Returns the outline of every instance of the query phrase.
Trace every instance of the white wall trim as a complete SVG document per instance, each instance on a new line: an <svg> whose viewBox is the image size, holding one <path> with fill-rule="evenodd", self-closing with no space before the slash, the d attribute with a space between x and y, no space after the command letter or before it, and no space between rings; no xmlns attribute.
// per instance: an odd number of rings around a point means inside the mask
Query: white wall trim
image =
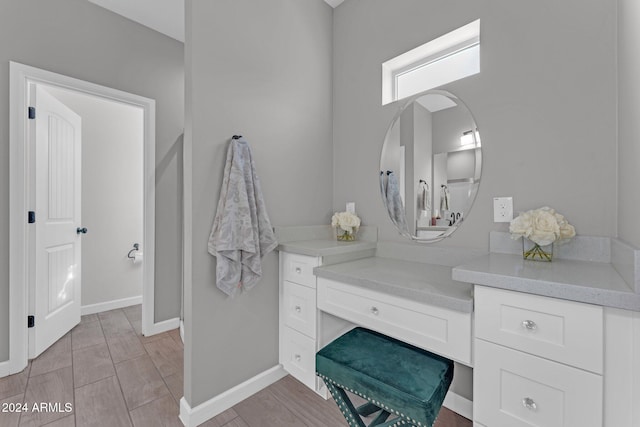
<svg viewBox="0 0 640 427"><path fill-rule="evenodd" d="M473 402L451 391L449 391L445 397L443 404L443 406L460 415L468 419L473 420Z"/></svg>
<svg viewBox="0 0 640 427"><path fill-rule="evenodd" d="M0 378L3 377L7 376L11 374L10 363L10 361L6 361L4 362L0 362Z"/></svg>
<svg viewBox="0 0 640 427"><path fill-rule="evenodd" d="M86 315L103 312L116 309L137 305L141 304L143 299L141 295L139 296L126 298L100 303L86 305L81 307L81 315Z"/></svg>
<svg viewBox="0 0 640 427"><path fill-rule="evenodd" d="M186 427L195 427L205 422L254 394L284 377L287 373L280 364L270 369L261 373L238 385L193 408L192 409L183 396L180 401L180 419Z"/></svg>
<svg viewBox="0 0 640 427"><path fill-rule="evenodd" d="M150 336L154 335L171 330L176 329L180 327L180 317L170 319L156 323L155 323L149 328L148 328L146 334L144 331L143 334L145 336Z"/></svg>
<svg viewBox="0 0 640 427"><path fill-rule="evenodd" d="M632 425L640 425L640 367L637 362L640 358L640 313L636 312L632 312L632 324L631 333L633 344L632 350L633 352L633 360L635 361L632 365L631 382L632 380Z"/></svg>
<svg viewBox="0 0 640 427"><path fill-rule="evenodd" d="M479 72L480 62L479 51L480 35L480 20L478 19L387 61L382 64L382 106L390 103L442 85ZM415 76L409 92L400 89L398 84L400 76ZM461 62L460 53L464 58ZM429 72L423 73L429 67ZM455 51L459 55L452 55Z"/></svg>
<svg viewBox="0 0 640 427"><path fill-rule="evenodd" d="M28 306L27 255L27 230L26 213L28 209L28 189L25 174L27 167L26 133L27 124L28 88L30 84L44 84L63 88L139 107L144 110L144 223L143 246L145 254L143 273L142 332L149 335L154 323L155 200L155 100L10 61L10 255L9 266L10 286L9 290L10 352L10 374L22 371L27 364L28 346L26 319Z"/></svg>

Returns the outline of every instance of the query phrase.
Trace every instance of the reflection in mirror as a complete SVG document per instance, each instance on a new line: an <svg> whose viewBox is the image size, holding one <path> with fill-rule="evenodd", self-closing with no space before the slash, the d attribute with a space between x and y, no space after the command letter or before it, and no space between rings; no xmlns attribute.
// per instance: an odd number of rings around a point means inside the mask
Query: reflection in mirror
<svg viewBox="0 0 640 427"><path fill-rule="evenodd" d="M384 204L392 221L402 235L418 241L437 241L450 235L466 218L477 193L480 180L482 159L480 134L469 110L457 97L445 91L431 90L412 98L398 113L388 129L381 156L380 167L380 188Z"/></svg>

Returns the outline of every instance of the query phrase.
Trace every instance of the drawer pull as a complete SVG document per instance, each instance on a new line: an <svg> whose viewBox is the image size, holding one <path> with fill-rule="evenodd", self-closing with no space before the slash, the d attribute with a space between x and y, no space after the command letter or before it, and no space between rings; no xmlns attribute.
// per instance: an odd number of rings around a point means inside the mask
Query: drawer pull
<svg viewBox="0 0 640 427"><path fill-rule="evenodd" d="M375 307L371 307L370 311L373 315L377 316L379 314L379 310L374 306Z"/></svg>
<svg viewBox="0 0 640 427"><path fill-rule="evenodd" d="M295 271L297 274L301 274L302 273L302 269L300 267L296 267L295 270Z"/></svg>
<svg viewBox="0 0 640 427"><path fill-rule="evenodd" d="M300 362L301 360L301 356L299 354L295 354L297 355L294 355L294 359L296 362Z"/></svg>
<svg viewBox="0 0 640 427"><path fill-rule="evenodd" d="M301 312L301 308L299 305L297 307L296 305L294 309L296 313L300 313Z"/></svg>
<svg viewBox="0 0 640 427"><path fill-rule="evenodd" d="M522 327L528 330L532 331L537 329L537 325L534 321L530 320L525 320L523 321L522 322Z"/></svg>
<svg viewBox="0 0 640 427"><path fill-rule="evenodd" d="M537 405L534 400L528 397L526 397L522 399L522 403L525 408L532 411L536 411L537 409Z"/></svg>

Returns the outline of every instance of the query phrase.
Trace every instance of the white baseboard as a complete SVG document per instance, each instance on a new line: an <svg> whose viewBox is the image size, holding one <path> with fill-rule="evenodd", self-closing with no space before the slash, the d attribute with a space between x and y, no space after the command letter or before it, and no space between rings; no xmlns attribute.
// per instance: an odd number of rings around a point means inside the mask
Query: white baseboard
<svg viewBox="0 0 640 427"><path fill-rule="evenodd" d="M5 362L0 362L0 378L5 377L9 375L11 375L11 365L10 361L3 361Z"/></svg>
<svg viewBox="0 0 640 427"><path fill-rule="evenodd" d="M460 415L471 420L473 419L473 402L451 391L449 391L445 397L443 404L443 406Z"/></svg>
<svg viewBox="0 0 640 427"><path fill-rule="evenodd" d="M144 336L150 336L154 335L171 330L176 329L180 327L180 318L174 318L156 323L150 326L149 331L145 332Z"/></svg>
<svg viewBox="0 0 640 427"><path fill-rule="evenodd" d="M142 304L142 296L137 296L135 297L125 298L106 302L87 305L81 307L81 315L85 315L103 312L106 311Z"/></svg>
<svg viewBox="0 0 640 427"><path fill-rule="evenodd" d="M190 407L184 397L180 400L180 419L186 427L195 427L203 423L228 409L287 375L287 373L280 364L266 371L265 371L203 403L193 408Z"/></svg>

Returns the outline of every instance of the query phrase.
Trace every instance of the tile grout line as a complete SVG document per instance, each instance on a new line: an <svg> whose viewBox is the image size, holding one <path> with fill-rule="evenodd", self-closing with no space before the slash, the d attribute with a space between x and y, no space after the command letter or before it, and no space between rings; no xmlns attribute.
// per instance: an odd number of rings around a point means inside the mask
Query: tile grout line
<svg viewBox="0 0 640 427"><path fill-rule="evenodd" d="M165 386L169 392L169 394L178 405L178 411L179 409L179 400L175 397L171 391L171 389L167 383L165 378L159 370L155 362L149 353L145 344L139 339L140 342L145 352L146 356L148 356L154 368L162 380ZM135 330L128 316L124 313L127 320L131 326L135 333ZM150 403L165 397L163 396L148 402ZM169 336L174 342L173 337ZM131 409L128 414L131 415ZM136 335L137 337L137 332ZM184 348L183 351L184 353ZM143 406L145 405L140 405ZM133 408L136 409L138 408Z"/></svg>
<svg viewBox="0 0 640 427"><path fill-rule="evenodd" d="M22 404L26 402L26 394L30 379L31 379L31 370L33 363L33 362L28 360L28 365L26 369L28 369L27 380L24 388L22 400ZM20 414L18 418L18 426L19 426L22 419L22 412L20 412Z"/></svg>
<svg viewBox="0 0 640 427"><path fill-rule="evenodd" d="M297 415L293 408L288 405L287 402L282 399L276 394L269 390L269 392L277 402L278 402L290 412L294 415L294 417L302 422L305 426L309 427L307 423Z"/></svg>
<svg viewBox="0 0 640 427"><path fill-rule="evenodd" d="M133 360L147 356L151 360L151 364L158 374L166 388L173 400L180 404L176 399L166 381L164 377L163 377L144 344L141 340L131 322L125 311L121 309L131 328L134 332L144 350L145 354L129 360ZM132 409L127 408L129 416L133 423L131 416L131 412L141 407L154 402L167 396L161 396L149 402ZM114 370L116 363L111 362L114 364ZM119 364L125 361L122 361L117 363ZM117 376L117 368L116 370L116 378ZM118 381L119 383L119 376ZM126 401L125 404L126 407Z"/></svg>
<svg viewBox="0 0 640 427"><path fill-rule="evenodd" d="M180 406L179 400L175 397L171 391L171 389L167 383L165 378L159 370L155 362L149 353L144 343L141 343L142 347L144 348L145 352L150 359L153 366L165 385L165 386L169 392L169 395L177 402L178 406L178 411L179 409L179 404ZM154 399L156 400L160 399L159 397L158 399ZM169 338L173 339L172 337Z"/></svg>
<svg viewBox="0 0 640 427"><path fill-rule="evenodd" d="M130 422L131 426L134 426L133 420L130 413L129 409L128 409L122 388L113 359L110 347L107 341L107 346L112 365L115 373L115 377L124 403L128 418ZM106 342L106 334L104 333L104 329L99 314L98 319L100 322L100 324ZM122 311L130 326L131 324L126 316L122 310L123 309L117 309ZM113 309L109 311L114 311Z"/></svg>
<svg viewBox="0 0 640 427"><path fill-rule="evenodd" d="M72 386L73 409L74 425L76 425L76 398L75 393L76 389L75 384L74 361L73 352L73 332L72 334L73 328L70 332L69 330L70 337L70 341L71 363Z"/></svg>

